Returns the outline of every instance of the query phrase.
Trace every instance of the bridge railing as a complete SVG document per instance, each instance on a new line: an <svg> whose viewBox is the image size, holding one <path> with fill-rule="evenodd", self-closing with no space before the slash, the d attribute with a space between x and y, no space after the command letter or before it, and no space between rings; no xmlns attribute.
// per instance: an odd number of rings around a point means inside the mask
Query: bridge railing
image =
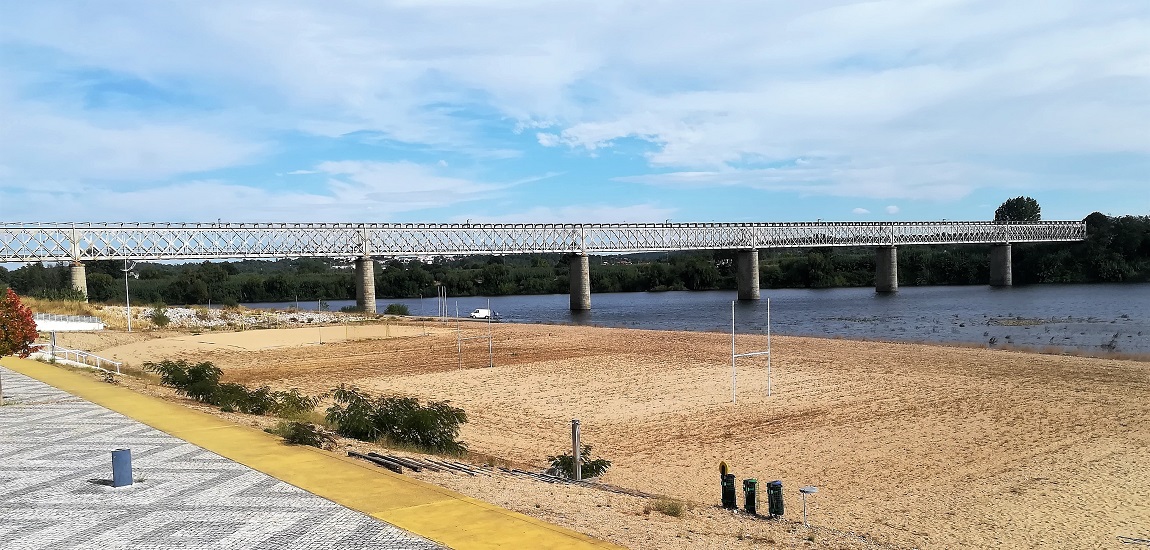
<svg viewBox="0 0 1150 550"><path fill-rule="evenodd" d="M1085 224L1074 221L1015 223L941 221L927 222L686 223L640 224L341 224L337 223L225 224L192 223L188 224L89 224L16 223L0 224L0 262L15 262L120 259L146 260L303 257L414 256L466 254L589 253L839 246L893 246L915 244L958 244L1073 241L1085 239Z"/></svg>

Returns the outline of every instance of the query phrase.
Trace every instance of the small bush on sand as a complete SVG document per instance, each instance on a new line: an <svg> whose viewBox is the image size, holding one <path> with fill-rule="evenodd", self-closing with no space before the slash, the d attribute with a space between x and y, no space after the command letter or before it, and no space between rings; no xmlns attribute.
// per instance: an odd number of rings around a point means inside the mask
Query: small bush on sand
<svg viewBox="0 0 1150 550"><path fill-rule="evenodd" d="M417 399L408 397L381 397L373 398L353 386L341 385L330 392L335 402L327 411L327 421L337 426L337 434L365 441L385 440L395 443L435 452L458 453L466 451L466 445L456 439L461 425L467 422L466 413L461 409L450 406L448 402L431 402L422 406Z"/></svg>
<svg viewBox="0 0 1150 550"><path fill-rule="evenodd" d="M394 315L409 316L410 312L408 306L401 304L394 303L388 305L384 313L390 315Z"/></svg>
<svg viewBox="0 0 1150 550"><path fill-rule="evenodd" d="M144 369L159 374L163 385L175 388L177 392L201 402L208 402L210 397L217 391L222 370L210 362L203 362L192 366L186 360L165 360L158 363L148 362L144 363Z"/></svg>
<svg viewBox="0 0 1150 550"><path fill-rule="evenodd" d="M276 414L280 416L301 417L312 411L320 398L306 396L294 388L288 391L272 391L267 385L253 390L237 383L219 383L223 371L209 362L192 365L183 360L166 360L159 363L144 363L144 370L159 373L163 385L173 387L177 392L202 402L218 406L225 412L238 412L257 415Z"/></svg>
<svg viewBox="0 0 1150 550"><path fill-rule="evenodd" d="M606 472L611 465L611 461L603 458L592 458L592 445L582 445L581 450L581 458L582 462L580 470L582 479L587 479L600 476ZM546 458L552 464L548 472L557 476L573 479L574 465L574 457L569 453Z"/></svg>
<svg viewBox="0 0 1150 550"><path fill-rule="evenodd" d="M321 428L309 423L284 421L278 423L276 427L267 429L265 431L281 436L287 445L305 445L325 449L330 448L334 443L334 437Z"/></svg>
<svg viewBox="0 0 1150 550"><path fill-rule="evenodd" d="M671 517L681 517L687 508L683 502L678 500L664 497L659 497L652 501L647 503L644 508L644 513L649 514L653 511L658 512Z"/></svg>
<svg viewBox="0 0 1150 550"><path fill-rule="evenodd" d="M149 317L153 324L162 328L167 326L170 322L170 318L167 314L166 306L162 303L157 303L152 309Z"/></svg>

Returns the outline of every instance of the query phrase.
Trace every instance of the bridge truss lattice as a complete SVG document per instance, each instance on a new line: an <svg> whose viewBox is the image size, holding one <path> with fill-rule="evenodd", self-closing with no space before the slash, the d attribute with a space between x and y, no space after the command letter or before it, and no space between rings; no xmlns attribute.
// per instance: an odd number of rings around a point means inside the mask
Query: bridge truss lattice
<svg viewBox="0 0 1150 550"><path fill-rule="evenodd" d="M616 224L376 224L314 223L0 223L0 262L79 261L110 259L159 260L250 258L400 256L430 256L483 254L563 253L582 254L731 249L886 246L921 244L960 244L1077 241L1085 239L1085 224L1073 221L1010 223L942 221L936 222L697 223Z"/></svg>

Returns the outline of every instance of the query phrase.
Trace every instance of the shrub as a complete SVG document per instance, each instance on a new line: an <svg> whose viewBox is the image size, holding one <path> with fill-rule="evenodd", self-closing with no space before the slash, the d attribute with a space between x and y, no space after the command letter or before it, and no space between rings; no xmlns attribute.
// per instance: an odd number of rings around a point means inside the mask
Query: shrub
<svg viewBox="0 0 1150 550"><path fill-rule="evenodd" d="M592 449L591 445L582 445L581 450L581 456L582 462L580 470L582 479L594 478L602 475L609 469L611 462L603 458L591 459L591 453ZM570 453L546 458L552 464L548 472L558 476L573 479L574 465L574 457Z"/></svg>
<svg viewBox="0 0 1150 550"><path fill-rule="evenodd" d="M247 414L263 415L273 413L283 416L300 416L312 410L318 404L319 398L306 396L294 388L286 392L271 390L267 385L253 390L236 383L219 383L223 371L209 362L191 365L185 361L164 360L159 363L144 363L144 369L161 375L161 384L175 388L177 392L202 402L218 406L226 412L238 411Z"/></svg>
<svg viewBox="0 0 1150 550"><path fill-rule="evenodd" d="M298 389L293 388L286 392L274 392L273 396L275 403L273 411L276 415L283 417L296 417L301 416L313 410L320 401L320 397L313 397L302 394Z"/></svg>
<svg viewBox="0 0 1150 550"><path fill-rule="evenodd" d="M158 327L166 327L170 322L170 318L167 314L166 306L162 303L157 303L153 308L149 316L150 320Z"/></svg>
<svg viewBox="0 0 1150 550"><path fill-rule="evenodd" d="M388 305L384 313L390 315L396 315L409 316L410 312L407 305L394 303Z"/></svg>
<svg viewBox="0 0 1150 550"><path fill-rule="evenodd" d="M365 311L363 307L355 305L347 305L349 306L344 306L339 309L340 312L345 313L361 313Z"/></svg>
<svg viewBox="0 0 1150 550"><path fill-rule="evenodd" d="M292 445L305 445L325 449L331 447L334 443L334 437L322 429L310 423L294 422L281 422L274 428L270 428L265 431L284 437L285 444Z"/></svg>
<svg viewBox="0 0 1150 550"><path fill-rule="evenodd" d="M186 360L165 360L158 363L147 362L143 364L145 370L158 373L161 377L161 384L175 388L177 392L201 402L208 402L218 388L222 370L210 362L204 362L191 366Z"/></svg>
<svg viewBox="0 0 1150 550"><path fill-rule="evenodd" d="M340 385L331 392L335 402L327 411L327 421L337 426L337 434L365 441L384 439L394 443L411 445L429 451L455 453L466 451L466 445L457 440L460 425L467 422L466 412L445 402L430 402L424 407L417 399L408 397L380 397L373 399L353 386Z"/></svg>
<svg viewBox="0 0 1150 550"><path fill-rule="evenodd" d="M679 517L683 514L687 507L682 501L664 497L660 497L646 504L644 508L644 513L649 514L653 510L672 517Z"/></svg>

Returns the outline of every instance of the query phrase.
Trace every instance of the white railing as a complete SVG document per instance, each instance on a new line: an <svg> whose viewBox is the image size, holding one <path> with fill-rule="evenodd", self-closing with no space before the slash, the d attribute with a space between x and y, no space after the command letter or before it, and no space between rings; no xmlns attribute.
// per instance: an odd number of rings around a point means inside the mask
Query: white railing
<svg viewBox="0 0 1150 550"><path fill-rule="evenodd" d="M40 313L35 313L33 316L35 321L50 321L63 322L86 323L102 324L103 322L98 317L77 315L54 314Z"/></svg>
<svg viewBox="0 0 1150 550"><path fill-rule="evenodd" d="M46 343L40 343L32 345L35 350L30 357L38 360L57 361L71 365L91 368L115 374L120 375L123 363L101 357L90 352L56 347Z"/></svg>

